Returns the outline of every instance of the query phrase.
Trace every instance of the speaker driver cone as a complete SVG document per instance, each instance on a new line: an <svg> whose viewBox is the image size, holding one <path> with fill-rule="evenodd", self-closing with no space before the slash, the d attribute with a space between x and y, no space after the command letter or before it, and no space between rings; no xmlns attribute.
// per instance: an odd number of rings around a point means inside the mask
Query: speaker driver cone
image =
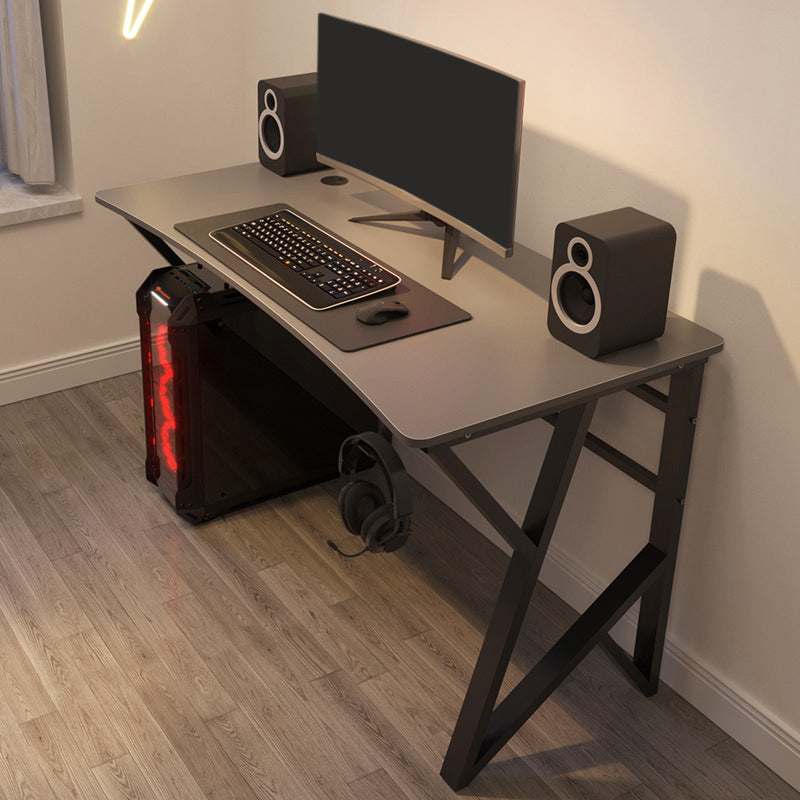
<svg viewBox="0 0 800 800"><path fill-rule="evenodd" d="M553 274L551 285L551 297L553 309L564 326L575 333L584 334L593 330L599 322L602 303L597 285L589 270L576 268L572 262L561 265Z"/></svg>
<svg viewBox="0 0 800 800"><path fill-rule="evenodd" d="M281 129L275 117L270 115L265 115L262 126L262 133L266 146L266 150L272 154L278 154L281 148Z"/></svg>
<svg viewBox="0 0 800 800"><path fill-rule="evenodd" d="M576 323L580 325L586 325L590 323L595 311L595 300L593 291L588 281L580 273L573 271L565 274L558 287L560 303L566 314Z"/></svg>

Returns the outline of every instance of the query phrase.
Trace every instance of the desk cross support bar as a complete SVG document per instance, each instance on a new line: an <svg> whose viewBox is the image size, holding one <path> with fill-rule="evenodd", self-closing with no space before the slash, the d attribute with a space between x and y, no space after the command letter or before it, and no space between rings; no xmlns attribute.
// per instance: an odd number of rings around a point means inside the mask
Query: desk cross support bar
<svg viewBox="0 0 800 800"><path fill-rule="evenodd" d="M658 684L705 360L689 367L681 366L671 374L668 395L660 405L665 414L658 471L655 475L588 433L597 399L563 410L547 420L555 425L522 526L517 525L447 444L429 448L427 452L476 508L514 550L458 718L440 774L454 791L466 786L499 751L595 646L600 644L647 697L655 693ZM645 546L506 697L499 705L495 704L582 447L587 447L655 492L649 539ZM641 598L633 658L611 639L609 629ZM653 391L648 387L631 391L655 406Z"/></svg>
<svg viewBox="0 0 800 800"><path fill-rule="evenodd" d="M134 229L168 262L170 266L177 267L184 266L185 262L175 252L161 237L153 233L149 230L138 224L129 220Z"/></svg>

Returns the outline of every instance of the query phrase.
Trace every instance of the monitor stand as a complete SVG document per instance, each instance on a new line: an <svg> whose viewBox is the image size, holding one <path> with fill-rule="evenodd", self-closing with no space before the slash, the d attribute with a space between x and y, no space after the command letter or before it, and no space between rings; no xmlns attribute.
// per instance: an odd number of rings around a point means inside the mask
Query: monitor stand
<svg viewBox="0 0 800 800"><path fill-rule="evenodd" d="M420 221L429 221L440 227L444 227L444 246L441 278L448 280L452 278L456 252L459 236L458 230L427 212L420 210L419 211L401 212L353 217L348 221L355 222Z"/></svg>

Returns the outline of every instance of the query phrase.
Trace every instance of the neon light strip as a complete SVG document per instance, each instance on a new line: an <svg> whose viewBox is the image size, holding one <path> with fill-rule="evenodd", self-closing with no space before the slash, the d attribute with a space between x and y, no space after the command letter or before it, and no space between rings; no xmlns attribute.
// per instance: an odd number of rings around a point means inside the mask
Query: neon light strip
<svg viewBox="0 0 800 800"><path fill-rule="evenodd" d="M123 33L124 37L128 39L133 39L137 34L154 0L146 0L139 13L134 23L133 19L134 7L137 0L127 0L127 5Z"/></svg>
<svg viewBox="0 0 800 800"><path fill-rule="evenodd" d="M176 421L170 398L174 374L167 347L168 327L165 323L156 330L155 340L158 353L159 365L162 369L161 375L158 383L158 391L159 405L163 421L159 431L161 443L161 449L168 468L175 474L178 466L173 441L176 436Z"/></svg>

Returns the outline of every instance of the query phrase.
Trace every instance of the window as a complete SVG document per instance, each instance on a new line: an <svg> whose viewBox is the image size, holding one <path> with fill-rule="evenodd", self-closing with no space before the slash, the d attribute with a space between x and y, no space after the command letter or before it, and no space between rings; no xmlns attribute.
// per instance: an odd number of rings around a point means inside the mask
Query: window
<svg viewBox="0 0 800 800"><path fill-rule="evenodd" d="M19 0L0 0L0 226L76 212L82 210L82 200L70 190L69 147L60 6L58 0L41 0L40 4ZM45 131L46 137L37 141L35 131ZM34 16L41 6L41 20ZM47 67L43 71L42 52Z"/></svg>

